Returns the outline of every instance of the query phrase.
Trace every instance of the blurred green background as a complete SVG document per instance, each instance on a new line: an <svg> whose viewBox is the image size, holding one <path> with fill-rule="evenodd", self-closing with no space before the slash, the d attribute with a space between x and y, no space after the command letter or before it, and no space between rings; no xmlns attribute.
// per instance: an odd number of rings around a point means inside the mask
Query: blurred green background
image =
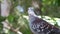
<svg viewBox="0 0 60 34"><path fill-rule="evenodd" d="M4 17L0 15L0 30L0 34L18 34L14 32L8 29L7 28L8 32L7 33L3 32L3 26L2 22L6 20L6 19L10 22L8 23L12 25L14 29L19 28L19 31L23 33L24 34L32 34L32 33L29 28L29 26L28 22L29 24L28 19L28 12L27 14L28 7L32 6L32 2L37 1L35 2L40 2L39 5L39 7L42 7L40 8L41 12L40 13L42 14L38 15L44 17L42 18L47 20L46 21L50 22L49 21L51 22L56 26L60 28L59 24L58 23L58 22L60 19L59 20L60 16L60 0L32 0L34 1L30 0L9 0L7 1L11 1L10 12L9 16L8 17ZM0 6L1 4L1 3L5 0L0 0ZM0 13L1 15L1 7L0 9ZM44 16L49 16L49 18L47 17ZM46 19L46 18L47 18L48 19Z"/></svg>

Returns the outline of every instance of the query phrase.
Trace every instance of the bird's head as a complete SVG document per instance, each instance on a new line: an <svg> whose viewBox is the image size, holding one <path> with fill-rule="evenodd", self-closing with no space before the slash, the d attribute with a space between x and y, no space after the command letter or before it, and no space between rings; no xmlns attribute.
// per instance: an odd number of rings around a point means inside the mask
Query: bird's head
<svg viewBox="0 0 60 34"><path fill-rule="evenodd" d="M28 14L31 15L35 15L34 10L34 8L33 7L29 7L28 10Z"/></svg>

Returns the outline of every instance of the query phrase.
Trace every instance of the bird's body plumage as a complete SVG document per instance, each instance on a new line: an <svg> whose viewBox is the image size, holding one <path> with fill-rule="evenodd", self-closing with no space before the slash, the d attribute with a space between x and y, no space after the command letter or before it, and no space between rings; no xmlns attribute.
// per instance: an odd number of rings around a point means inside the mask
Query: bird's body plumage
<svg viewBox="0 0 60 34"><path fill-rule="evenodd" d="M37 17L37 14L36 16L33 10L33 13L30 7L28 11L29 17L29 24L31 31L35 34L60 34L60 29L59 29L56 27L50 24L46 21L42 19Z"/></svg>

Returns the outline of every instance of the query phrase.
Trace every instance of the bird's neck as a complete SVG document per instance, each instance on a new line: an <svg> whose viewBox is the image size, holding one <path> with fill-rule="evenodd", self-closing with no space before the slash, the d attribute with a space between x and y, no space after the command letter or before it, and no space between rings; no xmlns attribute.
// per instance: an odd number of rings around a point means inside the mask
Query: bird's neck
<svg viewBox="0 0 60 34"><path fill-rule="evenodd" d="M32 22L36 19L34 18L38 16L34 15L31 15L30 13L29 18L30 22Z"/></svg>

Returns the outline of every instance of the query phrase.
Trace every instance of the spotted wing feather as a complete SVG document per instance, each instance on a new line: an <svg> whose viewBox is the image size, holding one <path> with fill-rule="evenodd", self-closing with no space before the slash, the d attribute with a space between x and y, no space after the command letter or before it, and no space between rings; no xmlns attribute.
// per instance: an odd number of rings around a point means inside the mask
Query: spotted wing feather
<svg viewBox="0 0 60 34"><path fill-rule="evenodd" d="M50 24L42 19L36 17L34 21L32 23L32 29L39 34L60 34L60 30L56 27Z"/></svg>

